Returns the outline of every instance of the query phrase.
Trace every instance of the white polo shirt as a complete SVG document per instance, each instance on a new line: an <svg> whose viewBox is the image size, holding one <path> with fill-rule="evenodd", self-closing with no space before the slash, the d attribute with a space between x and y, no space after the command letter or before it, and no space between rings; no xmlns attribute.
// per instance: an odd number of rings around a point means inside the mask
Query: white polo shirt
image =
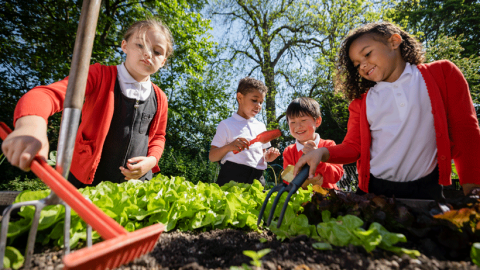
<svg viewBox="0 0 480 270"><path fill-rule="evenodd" d="M366 105L367 119L370 126L372 140L371 149L370 172L377 178L399 182L416 180L430 174L435 168L437 164L437 150L435 132L431 103L425 82L420 72L415 65L407 64L402 74L394 83L380 82L368 91L366 99Z"/></svg>
<svg viewBox="0 0 480 270"><path fill-rule="evenodd" d="M250 140L254 139L257 135L265 131L266 131L266 125L254 118L246 119L235 113L232 116L220 122L215 135L212 141L211 146L222 147L230 143L240 137ZM267 163L265 160L263 150L270 147L271 143L262 144L258 142L249 146L248 150L246 149L234 155L232 151L228 152L222 159L220 163L224 164L227 160L235 163L242 164L261 170L265 170L267 167Z"/></svg>

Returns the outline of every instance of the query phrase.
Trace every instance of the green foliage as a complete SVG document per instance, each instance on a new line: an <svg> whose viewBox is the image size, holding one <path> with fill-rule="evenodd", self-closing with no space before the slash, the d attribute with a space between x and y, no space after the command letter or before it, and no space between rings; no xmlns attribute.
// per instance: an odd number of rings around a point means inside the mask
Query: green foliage
<svg viewBox="0 0 480 270"><path fill-rule="evenodd" d="M21 191L28 190L32 191L43 190L47 188L49 188L38 178L34 178L30 179L28 176L22 177L18 176L13 179L14 180L4 181L4 183L0 183L0 190L9 191Z"/></svg>
<svg viewBox="0 0 480 270"><path fill-rule="evenodd" d="M470 57L471 55L480 56L480 52L477 45L480 44L480 25L478 22L478 15L480 12L480 2L477 0L451 0L447 1L425 0L416 0L414 1L400 1L396 8L389 13L390 17L397 22L407 28L409 32L421 34L420 39L428 44L440 39L441 36L458 37L463 34L467 38L461 40L461 46L466 49L462 53L462 57Z"/></svg>
<svg viewBox="0 0 480 270"><path fill-rule="evenodd" d="M480 266L480 243L476 242L478 243L473 243L472 248L471 246L471 251L470 253L472 261L475 265Z"/></svg>
<svg viewBox="0 0 480 270"><path fill-rule="evenodd" d="M466 50L461 45L465 39L463 33L455 38L446 36L442 34L436 40L429 42L427 49L426 56L427 62L431 62L436 60L447 59L451 61L460 68L470 87L470 91L474 104L480 104L480 56L473 54L469 56L466 56L462 53Z"/></svg>
<svg viewBox="0 0 480 270"><path fill-rule="evenodd" d="M257 267L261 267L261 263L260 259L270 252L271 252L271 249L266 248L268 249L259 250L258 252L250 250L247 250L243 251L243 254L251 258L252 259L251 263L252 265Z"/></svg>
<svg viewBox="0 0 480 270"><path fill-rule="evenodd" d="M192 179L192 183L196 184L197 182L212 183L216 181L218 173L218 167L217 163L213 163L208 160L208 152L202 149L195 153L190 150L192 152L177 151L171 147L167 147L164 152L160 160L159 165L161 169L161 173L166 176L173 176L175 175L184 177L187 179Z"/></svg>
<svg viewBox="0 0 480 270"><path fill-rule="evenodd" d="M381 224L374 222L369 226L368 230L363 229L362 226L364 223L361 219L353 215L340 216L337 218L331 218L331 213L327 210L322 212L322 218L324 222L318 224L316 228L322 242L315 245L315 248L324 250L327 249L332 249L330 245L341 246L346 246L350 244L364 247L367 252L371 252L377 247L393 252L399 255L406 254L413 258L417 257L421 254L415 250L410 250L394 246L399 242L406 242L406 237L402 234L392 233L387 231Z"/></svg>
<svg viewBox="0 0 480 270"><path fill-rule="evenodd" d="M24 262L24 256L16 249L12 247L8 246L7 246L5 251L5 255L3 263L3 268L6 269L12 268L13 269L20 269Z"/></svg>

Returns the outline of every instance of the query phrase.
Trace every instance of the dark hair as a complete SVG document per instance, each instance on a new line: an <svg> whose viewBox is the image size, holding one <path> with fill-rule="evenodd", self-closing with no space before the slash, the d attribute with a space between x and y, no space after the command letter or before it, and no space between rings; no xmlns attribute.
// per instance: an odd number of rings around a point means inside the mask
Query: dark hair
<svg viewBox="0 0 480 270"><path fill-rule="evenodd" d="M297 98L290 103L286 111L286 112L287 121L289 117L299 117L307 115L312 117L315 119L321 117L320 105L319 104L316 100L308 97L299 97L301 98Z"/></svg>
<svg viewBox="0 0 480 270"><path fill-rule="evenodd" d="M268 91L268 89L263 82L250 77L245 77L239 81L238 87L236 92L245 95L255 90L257 90L263 94L266 94Z"/></svg>
<svg viewBox="0 0 480 270"><path fill-rule="evenodd" d="M415 65L421 64L424 60L424 54L421 43L398 26L389 22L376 22L372 23L366 24L350 32L344 40L341 45L336 65L336 90L341 91L344 93L347 99L351 100L358 98L370 88L374 86L376 82L370 81L365 79L360 76L358 71L349 57L349 50L353 41L366 34L371 34L382 39L383 42L394 34L399 34L402 38L402 42L400 45L400 50L401 56L405 61Z"/></svg>
<svg viewBox="0 0 480 270"><path fill-rule="evenodd" d="M128 41L131 36L138 31L139 36L145 39L145 34L149 29L154 28L158 29L163 35L167 43L166 53L165 58L167 59L173 52L173 38L169 28L165 25L159 20L155 19L149 19L145 20L136 22L129 27L125 33L123 39Z"/></svg>

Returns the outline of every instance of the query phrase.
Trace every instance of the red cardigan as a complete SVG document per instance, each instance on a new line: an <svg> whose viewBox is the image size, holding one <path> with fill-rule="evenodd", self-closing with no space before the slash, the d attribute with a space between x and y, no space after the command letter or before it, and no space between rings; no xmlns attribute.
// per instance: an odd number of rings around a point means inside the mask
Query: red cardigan
<svg viewBox="0 0 480 270"><path fill-rule="evenodd" d="M322 187L332 189L338 189L335 183L339 181L343 174L343 166L340 164L333 164L321 162L317 167L315 175L321 174L323 177L323 182ZM303 155L303 151L298 151L296 144L292 144L285 149L283 153L283 165L284 169L289 165L295 165L299 159ZM335 142L331 140L326 140L320 139L318 146L318 148L331 146L335 145Z"/></svg>
<svg viewBox="0 0 480 270"><path fill-rule="evenodd" d="M462 185L467 183L480 184L480 131L476 114L470 94L468 84L459 69L452 63L446 60L442 60L427 64L421 64L417 66L426 84L432 107L436 135L437 153L437 158L439 170L439 184L444 185L451 185L451 160L453 159L459 176L459 180ZM370 157L371 135L366 115L366 93L350 103L349 110L349 117L346 136L342 144L328 147L330 155L328 162L345 164L357 161L357 168L359 175L359 188L367 193L370 173Z"/></svg>
<svg viewBox="0 0 480 270"><path fill-rule="evenodd" d="M81 182L87 184L92 183L98 165L100 160L104 142L109 129L114 109L114 89L117 76L117 66L106 66L98 64L90 65L85 93L85 102L82 109L81 121L77 133L70 171ZM14 114L14 125L18 118L29 115L37 115L43 117L48 124L48 117L63 110L63 104L65 97L68 81L68 77L62 80L46 86L38 86L27 92L18 102ZM159 161L164 149L168 110L167 97L160 88L152 83L157 99L157 111L151 124L149 132L148 156L154 156ZM159 166L153 167L153 172L159 172Z"/></svg>

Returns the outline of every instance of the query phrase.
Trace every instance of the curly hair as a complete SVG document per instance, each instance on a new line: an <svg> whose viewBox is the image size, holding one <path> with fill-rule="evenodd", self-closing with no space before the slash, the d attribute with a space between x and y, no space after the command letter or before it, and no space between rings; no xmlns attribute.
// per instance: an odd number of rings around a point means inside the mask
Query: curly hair
<svg viewBox="0 0 480 270"><path fill-rule="evenodd" d="M352 100L358 98L370 88L374 86L376 82L370 81L362 78L351 60L349 56L349 50L353 41L366 34L372 34L381 38L383 42L394 34L399 34L402 38L402 42L400 45L400 50L401 56L405 61L415 65L421 64L424 60L424 52L421 43L398 26L389 22L376 22L366 24L350 32L344 40L341 45L336 65L336 80L335 84L336 90L343 92L345 96L348 100Z"/></svg>
<svg viewBox="0 0 480 270"><path fill-rule="evenodd" d="M245 77L239 81L237 92L238 94L238 92L244 95L251 92L255 90L257 90L263 94L265 94L269 91L267 87L263 82L258 80L251 77Z"/></svg>

